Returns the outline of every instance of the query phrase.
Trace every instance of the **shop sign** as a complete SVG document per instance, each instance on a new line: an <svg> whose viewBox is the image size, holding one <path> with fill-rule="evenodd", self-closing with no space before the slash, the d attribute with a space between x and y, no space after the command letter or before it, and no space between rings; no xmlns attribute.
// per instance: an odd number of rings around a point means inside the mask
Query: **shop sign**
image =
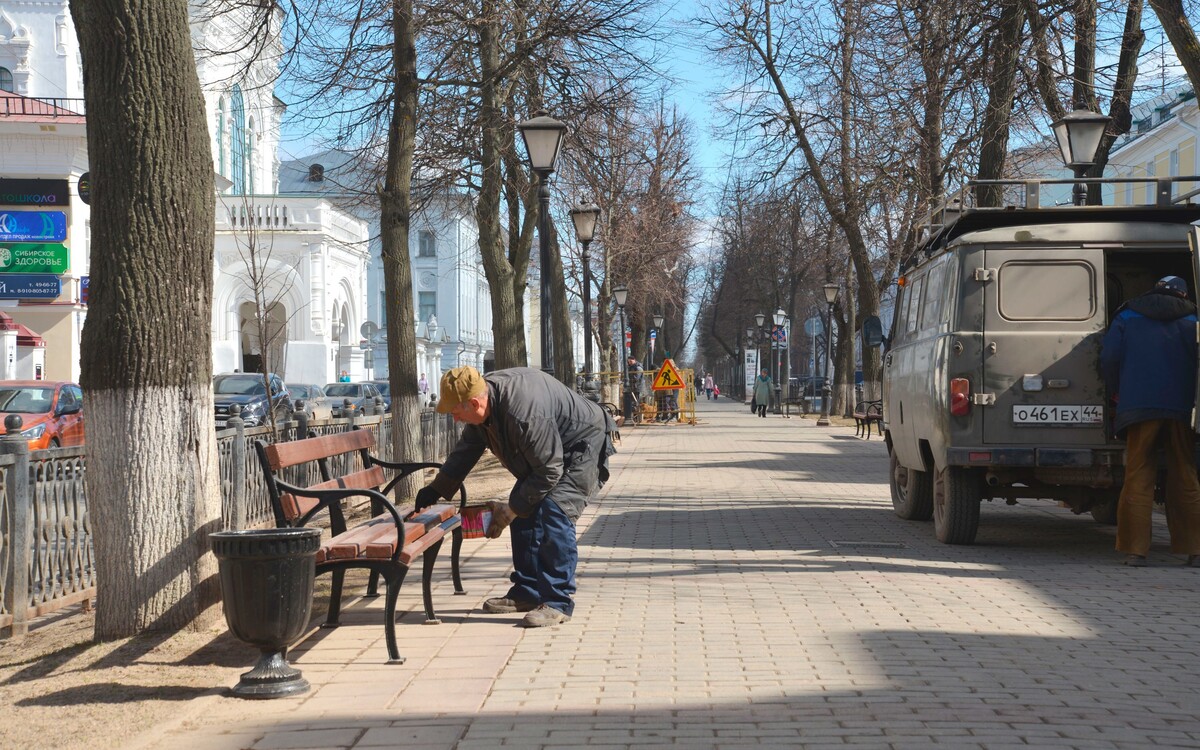
<svg viewBox="0 0 1200 750"><path fill-rule="evenodd" d="M0 205L21 206L64 206L69 205L68 180L20 179L0 178Z"/></svg>
<svg viewBox="0 0 1200 750"><path fill-rule="evenodd" d="M39 274L64 274L69 268L69 250L61 244L0 243L0 274L22 273Z"/></svg>
<svg viewBox="0 0 1200 750"><path fill-rule="evenodd" d="M7 211L0 214L0 242L64 242L67 234L66 213L61 211Z"/></svg>

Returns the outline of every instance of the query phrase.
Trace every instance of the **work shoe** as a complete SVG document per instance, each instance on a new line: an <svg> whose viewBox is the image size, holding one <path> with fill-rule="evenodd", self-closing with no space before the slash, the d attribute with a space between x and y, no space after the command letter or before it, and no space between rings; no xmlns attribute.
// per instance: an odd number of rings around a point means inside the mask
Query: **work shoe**
<svg viewBox="0 0 1200 750"><path fill-rule="evenodd" d="M543 604L526 614L521 623L522 627L533 628L551 626L567 622L571 619L568 615L547 605Z"/></svg>
<svg viewBox="0 0 1200 750"><path fill-rule="evenodd" d="M482 608L483 612L488 613L496 614L520 612L528 612L537 608L538 604L535 602L519 601L504 597L488 598L484 603Z"/></svg>
<svg viewBox="0 0 1200 750"><path fill-rule="evenodd" d="M1188 557L1186 565L1190 567L1200 567L1200 554L1196 555L1191 555Z"/></svg>
<svg viewBox="0 0 1200 750"><path fill-rule="evenodd" d="M1132 567L1147 567L1147 556L1131 554L1126 556L1123 564Z"/></svg>

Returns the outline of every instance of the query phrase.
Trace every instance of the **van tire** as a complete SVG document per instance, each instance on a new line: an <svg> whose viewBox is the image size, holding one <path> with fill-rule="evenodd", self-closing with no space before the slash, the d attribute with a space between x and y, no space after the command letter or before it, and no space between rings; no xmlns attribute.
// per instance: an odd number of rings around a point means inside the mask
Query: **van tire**
<svg viewBox="0 0 1200 750"><path fill-rule="evenodd" d="M911 469L900 465L894 451L889 450L890 467L889 482L893 506L896 516L906 520L927 521L933 516L933 482L929 472Z"/></svg>
<svg viewBox="0 0 1200 750"><path fill-rule="evenodd" d="M971 468L950 466L939 471L935 480L933 492L934 506L933 513L936 538L945 544L968 545L975 541L980 518L981 484L979 472Z"/></svg>

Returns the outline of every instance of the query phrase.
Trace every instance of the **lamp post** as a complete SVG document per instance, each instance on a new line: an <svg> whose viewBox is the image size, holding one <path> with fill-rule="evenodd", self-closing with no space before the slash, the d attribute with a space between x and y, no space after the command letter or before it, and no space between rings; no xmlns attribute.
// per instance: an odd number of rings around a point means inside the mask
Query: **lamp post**
<svg viewBox="0 0 1200 750"><path fill-rule="evenodd" d="M624 393L623 406L625 421L632 424L633 414L633 401L632 386L628 364L628 353L626 349L626 329L624 308L627 299L628 289L624 284L618 284L613 289L613 295L619 310L621 351L622 355L622 364L624 375Z"/></svg>
<svg viewBox="0 0 1200 750"><path fill-rule="evenodd" d="M660 313L656 313L652 316L656 338L663 334L663 326L664 316ZM662 336L663 357L665 360L666 350L666 341L665 336ZM653 356L651 360L651 365L653 365Z"/></svg>
<svg viewBox="0 0 1200 750"><path fill-rule="evenodd" d="M823 286L828 309L828 323L826 327L826 335L827 341L825 371L822 393L822 408L821 415L817 422L817 426L828 426L830 423L829 419L832 390L830 381L832 329L832 318L833 308L839 296L840 286L834 283L828 283Z"/></svg>
<svg viewBox="0 0 1200 750"><path fill-rule="evenodd" d="M1064 164L1073 171L1076 179L1082 179L1087 170L1094 166L1097 151L1110 119L1106 116L1082 109L1076 109L1051 125L1053 129ZM1082 183L1076 182L1072 189L1073 204L1078 206L1086 203L1087 189Z"/></svg>
<svg viewBox="0 0 1200 750"><path fill-rule="evenodd" d="M776 338L776 331L782 330L783 324L787 314L779 307L773 315L774 326L771 337L771 345L773 352L772 363L775 371L774 382L775 397L774 414L782 414L781 387L780 380L782 373L782 363L781 359L782 343Z"/></svg>
<svg viewBox="0 0 1200 750"><path fill-rule="evenodd" d="M584 332L584 395L594 401L600 401L593 375L591 313L591 280L589 247L593 237L600 210L597 206L581 198L578 206L571 210L570 214L575 227L577 237L582 247L583 282L582 289Z"/></svg>
<svg viewBox="0 0 1200 750"><path fill-rule="evenodd" d="M541 369L550 375L554 376L554 363L549 300L550 295L549 186L549 176L553 173L567 128L565 124L549 117L544 110L539 110L532 119L517 124L525 145L529 167L538 177L539 218L538 222L540 279L540 329Z"/></svg>

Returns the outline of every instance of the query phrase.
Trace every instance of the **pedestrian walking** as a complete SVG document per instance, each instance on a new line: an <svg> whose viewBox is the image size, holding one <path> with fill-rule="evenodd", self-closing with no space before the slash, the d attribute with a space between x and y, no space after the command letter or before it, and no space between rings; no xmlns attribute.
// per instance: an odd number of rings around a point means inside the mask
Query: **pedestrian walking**
<svg viewBox="0 0 1200 750"><path fill-rule="evenodd" d="M753 401L759 417L765 418L767 405L769 404L773 387L773 381L769 374L768 370L764 368L754 382L753 395Z"/></svg>
<svg viewBox="0 0 1200 750"><path fill-rule="evenodd" d="M712 373L710 372L705 375L703 385L706 395L706 400L711 400L713 396L714 384Z"/></svg>
<svg viewBox="0 0 1200 750"><path fill-rule="evenodd" d="M422 372L418 380L418 389L419 393L423 395L427 394L429 389L429 385L428 381L424 372Z"/></svg>
<svg viewBox="0 0 1200 750"><path fill-rule="evenodd" d="M1189 422L1195 404L1197 369L1196 306L1188 300L1186 281L1174 275L1161 278L1152 290L1123 304L1111 323L1102 344L1101 371L1107 387L1116 404L1114 431L1126 441L1125 476L1118 503L1116 549L1126 555L1124 563L1133 566L1145 566L1151 542L1153 497L1157 470L1157 445L1164 446L1167 463L1167 519L1172 552L1188 555L1187 565L1200 567L1200 489L1194 459L1195 435Z"/></svg>
<svg viewBox="0 0 1200 750"><path fill-rule="evenodd" d="M454 496L486 448L490 450L517 480L507 501L491 501L493 520L485 534L496 539L506 527L511 527L513 570L510 590L502 597L487 599L482 609L489 613L525 612L523 627L544 627L568 621L573 613L576 565L578 557L575 524L590 497L600 489L609 476L608 457L615 452L610 436L617 428L605 410L538 369L512 368L482 375L473 367L465 366L448 370L441 379L441 398L436 411L452 414L455 420L465 424L460 439L431 483L416 494L418 510Z"/></svg>

